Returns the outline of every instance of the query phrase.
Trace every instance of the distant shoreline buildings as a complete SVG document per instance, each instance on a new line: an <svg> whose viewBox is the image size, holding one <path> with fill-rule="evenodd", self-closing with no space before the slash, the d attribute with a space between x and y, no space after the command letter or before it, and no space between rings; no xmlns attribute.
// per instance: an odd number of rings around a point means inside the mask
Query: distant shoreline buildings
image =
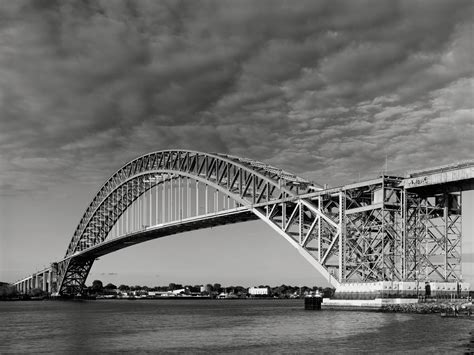
<svg viewBox="0 0 474 355"><path fill-rule="evenodd" d="M184 297L221 299L226 298L300 298L315 292L316 290L329 297L333 295L335 290L329 287L325 288L315 286L311 287L303 286L304 287L283 285L272 287L267 285L253 286L248 288L241 286L223 286L219 283L193 286L171 283L167 286L157 286L153 287L141 286L116 285L109 283L104 286L101 280L94 280L91 286L85 288L83 296L87 298L106 299L167 298ZM19 293L14 286L6 283L0 283L0 300L21 299L42 299L50 297L50 294L45 292L38 288L32 289L26 294Z"/></svg>

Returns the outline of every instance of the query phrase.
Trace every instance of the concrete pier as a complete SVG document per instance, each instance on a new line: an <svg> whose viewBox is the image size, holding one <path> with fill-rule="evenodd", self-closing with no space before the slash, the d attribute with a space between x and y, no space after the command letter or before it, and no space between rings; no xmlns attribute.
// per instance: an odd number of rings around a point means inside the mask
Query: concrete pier
<svg viewBox="0 0 474 355"><path fill-rule="evenodd" d="M449 282L415 281L380 281L378 282L354 282L341 284L336 290L334 299L343 300L364 300L387 299L417 299L421 297L454 298L466 297L469 296L470 284L465 282Z"/></svg>
<svg viewBox="0 0 474 355"><path fill-rule="evenodd" d="M334 299L324 298L322 304L322 309L330 309L363 310L381 310L384 306L396 304L416 304L419 302L418 298L409 298L405 299L399 298L388 299L388 298L383 299L381 298L360 300L362 299Z"/></svg>
<svg viewBox="0 0 474 355"><path fill-rule="evenodd" d="M410 305L423 304L429 300L428 303L439 302L454 302L468 299L470 290L470 284L463 282L439 282L417 281L378 281L380 282L352 283L341 284L336 290L334 297L330 299L324 299L322 305L322 309L349 309L372 310L394 309L398 306L417 309L421 306L410 306Z"/></svg>

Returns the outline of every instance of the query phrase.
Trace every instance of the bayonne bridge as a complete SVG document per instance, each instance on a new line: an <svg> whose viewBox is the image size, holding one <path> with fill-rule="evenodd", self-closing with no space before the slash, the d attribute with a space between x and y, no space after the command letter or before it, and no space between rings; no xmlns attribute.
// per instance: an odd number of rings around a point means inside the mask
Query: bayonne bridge
<svg viewBox="0 0 474 355"><path fill-rule="evenodd" d="M462 281L462 205L461 192L474 188L474 161L466 162L408 173L404 176L389 176L384 174L373 179L332 188L326 188L282 169L257 161L230 155L183 150L164 150L143 155L127 163L112 175L99 190L83 214L67 246L64 257L51 264L49 268L38 271L15 283L18 291L26 293L33 288L39 288L54 295L76 295L82 292L95 259L120 249L151 240L188 231L260 219L288 242L333 286L341 292L351 287L399 282L401 288L412 288L427 281L449 286L454 283L465 291L470 286Z"/></svg>

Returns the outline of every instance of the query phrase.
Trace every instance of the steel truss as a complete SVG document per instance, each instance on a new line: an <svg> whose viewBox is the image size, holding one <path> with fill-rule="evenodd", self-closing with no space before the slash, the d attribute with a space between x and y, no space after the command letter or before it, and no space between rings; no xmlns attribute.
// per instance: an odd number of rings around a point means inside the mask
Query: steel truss
<svg viewBox="0 0 474 355"><path fill-rule="evenodd" d="M347 196L346 223L347 237L346 241L345 270L344 281L402 280L403 252L403 210L402 195L403 189L398 187L400 179L392 177L384 177L361 186L348 187L345 191Z"/></svg>
<svg viewBox="0 0 474 355"><path fill-rule="evenodd" d="M460 193L449 193L433 196L421 196L403 187L402 178L385 176L372 180L324 190L319 186L288 172L257 161L226 155L180 150L169 150L147 154L128 163L111 176L98 192L86 210L75 231L63 260L58 263L58 293L63 294L81 293L96 256L90 251L99 246L107 246L112 234L128 237L148 233L150 225L156 231L181 223L188 226L200 219L208 221L215 217L214 225L232 223L249 219L234 217L239 213L251 212L269 225L293 246L335 287L343 283L388 280L420 280L436 277L443 280L461 279L461 224Z"/></svg>
<svg viewBox="0 0 474 355"><path fill-rule="evenodd" d="M461 192L439 194L433 197L421 196L403 188L400 177L383 176L373 180L299 196L297 200L277 201L254 208L260 218L268 223L302 253L310 263L324 275L330 283L337 287L340 283L355 282L434 280L441 281L461 281Z"/></svg>
<svg viewBox="0 0 474 355"><path fill-rule="evenodd" d="M88 250L104 242L120 218L125 219L125 233L130 233L129 221L136 225L137 219L143 218L143 212L137 202L140 197L154 196L157 207L148 209L148 213L163 214L161 224L165 225L183 218L208 214L219 210L246 207L250 210L255 206L282 199L298 199L299 194L321 189L319 186L284 170L273 167L267 164L234 156L178 150L171 150L147 154L132 161L121 168L102 186L85 212L75 231L63 260L59 262L58 279L58 293L69 292L80 293L91 266L94 260L83 257ZM200 200L204 199L204 206L200 206ZM141 224L143 230L149 226ZM157 196L160 190L162 196ZM130 210L132 214L129 219Z"/></svg>
<svg viewBox="0 0 474 355"><path fill-rule="evenodd" d="M430 280L461 281L462 273L462 257L461 243L462 237L461 192L447 192L430 195L407 194L407 226L406 253L407 257L406 268L406 280Z"/></svg>

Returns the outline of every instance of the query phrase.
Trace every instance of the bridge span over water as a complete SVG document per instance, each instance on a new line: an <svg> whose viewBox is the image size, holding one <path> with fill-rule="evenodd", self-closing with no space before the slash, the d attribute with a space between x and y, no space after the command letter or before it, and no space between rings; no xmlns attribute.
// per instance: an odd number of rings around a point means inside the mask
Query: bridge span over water
<svg viewBox="0 0 474 355"><path fill-rule="evenodd" d="M349 283L389 281L430 281L462 282L462 236L461 191L474 189L474 162L467 162L413 172L402 177L383 175L374 179L332 188L326 188L279 168L261 162L229 155L183 150L167 150L147 154L130 161L113 174L99 190L85 211L68 245L64 256L48 268L16 282L18 290L25 293L34 288L62 295L81 293L94 261L99 257L120 249L150 240L183 232L258 219L262 220L287 241L332 285L337 288Z"/></svg>

